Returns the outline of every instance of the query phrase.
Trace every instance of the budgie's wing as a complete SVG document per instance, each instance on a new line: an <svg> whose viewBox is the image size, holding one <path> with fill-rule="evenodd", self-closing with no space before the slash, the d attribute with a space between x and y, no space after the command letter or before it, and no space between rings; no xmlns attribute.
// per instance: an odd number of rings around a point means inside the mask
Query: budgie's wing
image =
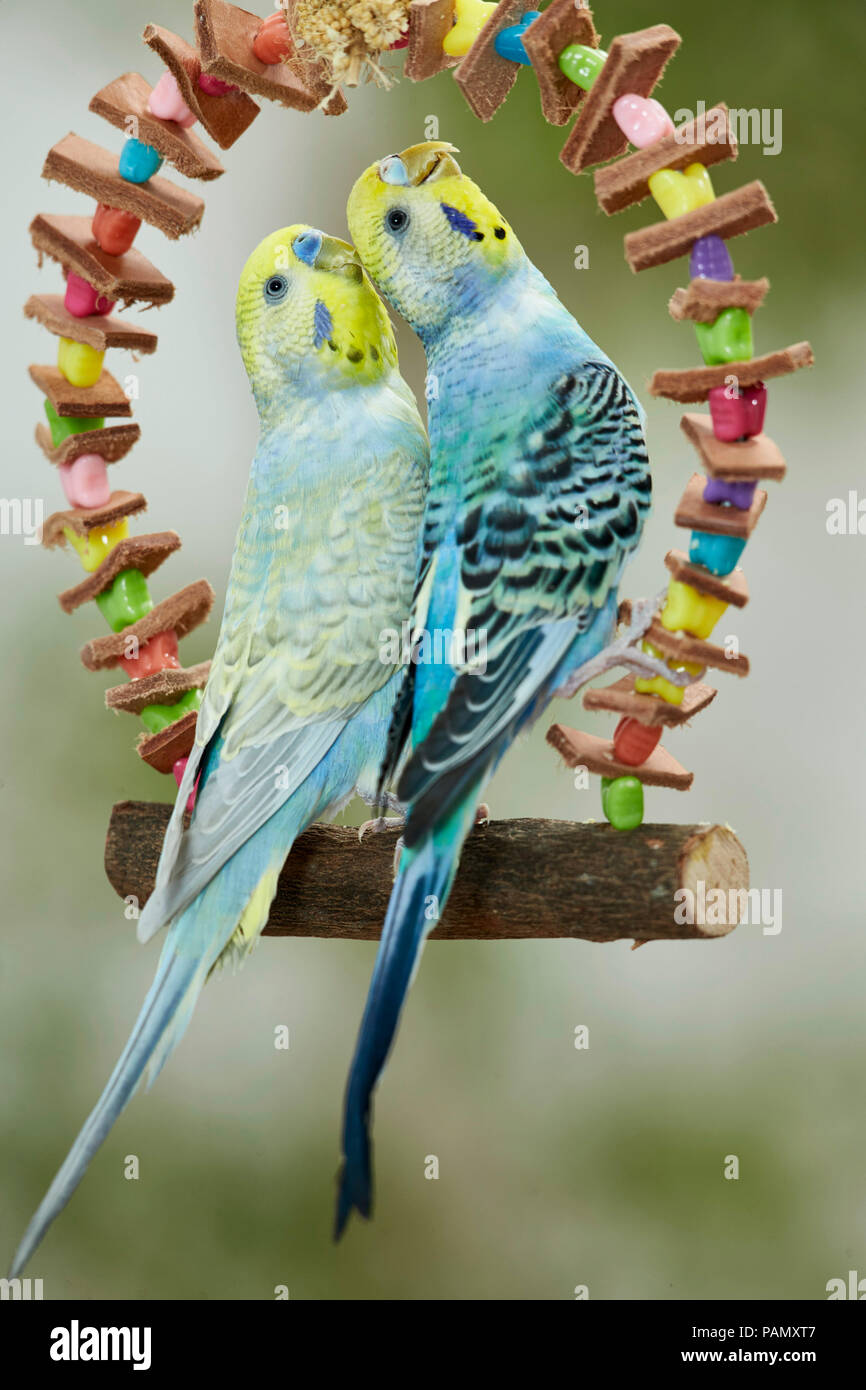
<svg viewBox="0 0 866 1390"><path fill-rule="evenodd" d="M417 561L417 516L426 479L424 450L419 443L398 448L343 484L327 500L323 539L312 516L300 508L291 528L265 553L240 543L236 549L223 624L199 718L195 755L186 771L159 866L155 889L139 922L139 936L145 940L186 906L228 859L287 800L323 758L349 720L394 672L377 647L377 635L405 612ZM199 767L201 780L191 821L183 831L183 807ZM401 481L389 491L382 483L389 476Z"/></svg>
<svg viewBox="0 0 866 1390"><path fill-rule="evenodd" d="M626 383L610 363L590 361L557 377L541 399L524 411L512 436L474 463L458 517L457 540L460 546L460 580L455 626L486 638L486 669L459 672L447 704L399 778L399 797L413 803L415 825L427 820L420 802L438 781L440 797L455 776L462 785L499 735L516 719L560 663L577 635L588 629L616 586L627 554L637 545L652 491L640 410Z"/></svg>

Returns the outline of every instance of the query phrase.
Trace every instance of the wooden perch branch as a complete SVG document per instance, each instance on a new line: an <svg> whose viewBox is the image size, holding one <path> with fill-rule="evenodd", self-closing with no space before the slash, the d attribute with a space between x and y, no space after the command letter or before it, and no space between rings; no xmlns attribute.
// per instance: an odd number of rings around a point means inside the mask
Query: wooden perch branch
<svg viewBox="0 0 866 1390"><path fill-rule="evenodd" d="M678 924L674 919L676 889L724 889L735 904L737 890L748 889L748 861L744 848L730 829L716 825L644 825L631 832L618 832L606 824L514 818L475 828L465 847L456 883L442 921L431 934L440 939L575 938L603 942L632 937L635 941L707 938L727 934L740 918L737 910L726 925ZM357 829L318 824L299 837L283 869L266 934L368 940L379 938L391 886L396 829L368 835L359 843ZM121 897L135 896L142 906L152 890L157 862L171 808L164 803L122 802L114 806L106 840L105 867L110 882Z"/></svg>

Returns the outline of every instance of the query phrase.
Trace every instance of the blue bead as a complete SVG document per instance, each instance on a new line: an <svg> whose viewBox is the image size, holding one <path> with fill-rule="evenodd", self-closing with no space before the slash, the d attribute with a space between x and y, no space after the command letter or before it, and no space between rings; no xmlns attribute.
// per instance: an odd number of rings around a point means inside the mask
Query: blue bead
<svg viewBox="0 0 866 1390"><path fill-rule="evenodd" d="M736 567L747 542L739 538L697 531L692 531L689 549L689 560L693 564L702 566L717 576L729 575Z"/></svg>
<svg viewBox="0 0 866 1390"><path fill-rule="evenodd" d="M519 24L507 27L500 31L495 40L495 51L501 57L507 60L529 66L531 61L522 42L522 36L528 26L536 19L540 17L541 11L527 11Z"/></svg>
<svg viewBox="0 0 866 1390"><path fill-rule="evenodd" d="M147 182L161 167L163 160L156 149L133 138L129 138L124 145L120 156L118 170L122 178L129 182L139 184Z"/></svg>

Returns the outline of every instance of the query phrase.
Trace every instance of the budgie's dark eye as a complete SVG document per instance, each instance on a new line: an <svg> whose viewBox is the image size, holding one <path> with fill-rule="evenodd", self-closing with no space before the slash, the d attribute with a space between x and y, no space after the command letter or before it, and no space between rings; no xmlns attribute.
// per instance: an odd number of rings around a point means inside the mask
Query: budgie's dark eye
<svg viewBox="0 0 866 1390"><path fill-rule="evenodd" d="M409 223L409 214L405 209L399 208L392 208L387 214L385 219L388 230L395 233L399 233L405 230Z"/></svg>
<svg viewBox="0 0 866 1390"><path fill-rule="evenodd" d="M267 280L264 287L264 293L266 300L270 303L278 302L285 297L288 289L288 281L286 277L282 275L274 275Z"/></svg>

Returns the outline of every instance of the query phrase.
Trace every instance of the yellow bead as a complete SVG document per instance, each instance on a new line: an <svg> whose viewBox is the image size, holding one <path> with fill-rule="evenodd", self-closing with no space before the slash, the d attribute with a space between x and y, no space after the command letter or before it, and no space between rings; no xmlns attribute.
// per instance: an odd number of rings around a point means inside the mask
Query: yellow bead
<svg viewBox="0 0 866 1390"><path fill-rule="evenodd" d="M666 702L678 706L682 704L686 687L676 685L660 676L653 678L636 678L634 685L635 693L656 695ZM698 675L702 668L699 663L677 663L672 659L668 659L667 664L672 671L684 671L692 675ZM659 659L663 659L664 654L649 641L644 640L641 645L643 651Z"/></svg>
<svg viewBox="0 0 866 1390"><path fill-rule="evenodd" d="M63 527L63 533L78 554L83 568L87 572L95 571L119 542L129 536L129 523L126 517L112 526L95 529L82 536L69 526Z"/></svg>
<svg viewBox="0 0 866 1390"><path fill-rule="evenodd" d="M59 340L57 364L61 373L70 384L77 387L91 387L97 383L102 373L104 354L91 346L62 336Z"/></svg>
<svg viewBox="0 0 866 1390"><path fill-rule="evenodd" d="M703 164L697 162L688 166L684 172L667 169L660 170L649 176L648 183L651 194L666 218L675 218L714 201L715 197L709 173Z"/></svg>
<svg viewBox="0 0 866 1390"><path fill-rule="evenodd" d="M686 583L671 578L668 590L667 600L659 616L659 621L663 627L672 632L683 631L702 639L708 638L715 625L728 606L723 600L701 593Z"/></svg>
<svg viewBox="0 0 866 1390"><path fill-rule="evenodd" d="M485 3L485 0L456 0L455 9L455 23L446 36L443 42L443 50L449 57L463 57L469 51L485 25L497 7L495 3Z"/></svg>

